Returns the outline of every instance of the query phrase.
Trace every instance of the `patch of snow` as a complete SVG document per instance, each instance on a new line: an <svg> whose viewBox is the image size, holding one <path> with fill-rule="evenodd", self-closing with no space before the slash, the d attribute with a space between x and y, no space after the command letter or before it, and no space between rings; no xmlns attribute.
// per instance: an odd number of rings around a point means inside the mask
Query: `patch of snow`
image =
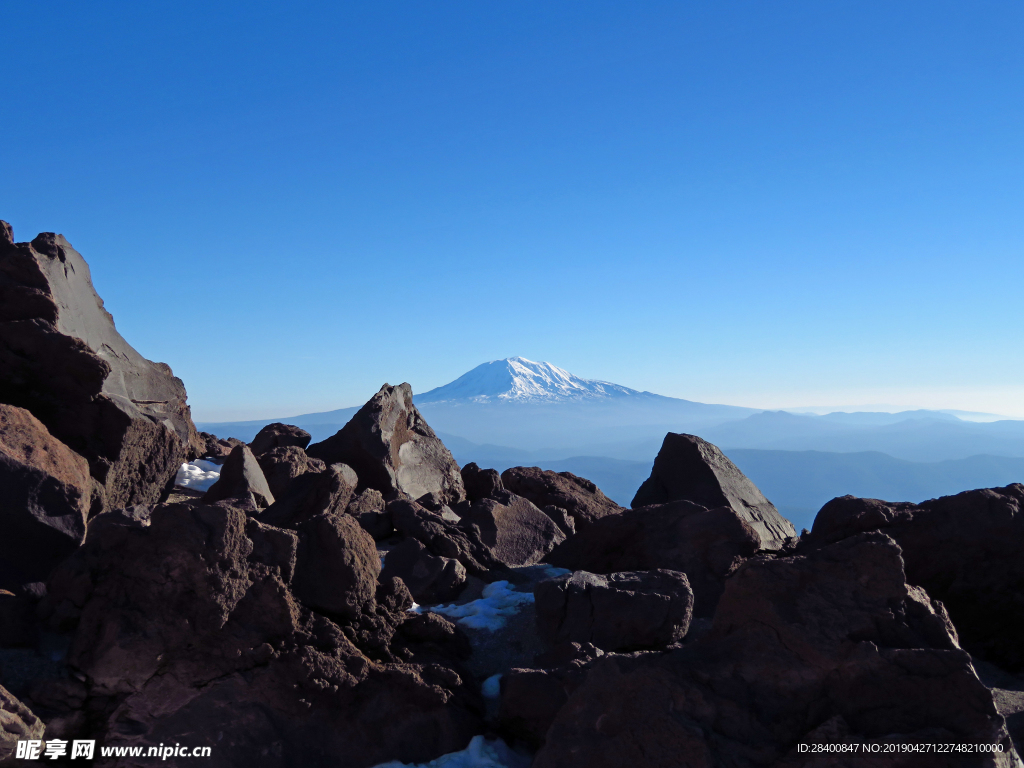
<svg viewBox="0 0 1024 768"><path fill-rule="evenodd" d="M452 401L493 402L545 402L602 399L644 394L638 391L608 382L584 379L546 362L535 362L519 356L482 364L447 385L433 389L415 398L417 403Z"/></svg>
<svg viewBox="0 0 1024 768"><path fill-rule="evenodd" d="M502 673L497 673L485 679L482 684L481 689L482 694L485 698L494 699L499 697L500 693L500 680L502 676Z"/></svg>
<svg viewBox="0 0 1024 768"><path fill-rule="evenodd" d="M424 608L417 603L413 602L411 607L406 611L411 613L420 614L423 612Z"/></svg>
<svg viewBox="0 0 1024 768"><path fill-rule="evenodd" d="M507 581L497 581L485 587L480 598L461 605L451 604L430 607L426 609L456 619L459 624L471 629L483 629L495 631L503 627L506 622L505 618L518 612L523 605L534 602L534 594L515 591Z"/></svg>
<svg viewBox="0 0 1024 768"><path fill-rule="evenodd" d="M198 459L191 462L182 464L177 473L175 481L175 486L188 488L199 491L207 491L220 477L221 465L202 459Z"/></svg>
<svg viewBox="0 0 1024 768"><path fill-rule="evenodd" d="M395 761L380 764L374 768L529 768L532 758L513 752L501 739L487 740L481 734L473 737L466 749L445 755L424 764L406 764Z"/></svg>

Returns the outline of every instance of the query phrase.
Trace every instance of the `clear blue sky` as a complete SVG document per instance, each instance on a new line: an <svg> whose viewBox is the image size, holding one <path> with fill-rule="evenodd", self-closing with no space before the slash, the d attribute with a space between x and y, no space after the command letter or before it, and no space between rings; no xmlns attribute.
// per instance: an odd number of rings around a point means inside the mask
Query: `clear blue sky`
<svg viewBox="0 0 1024 768"><path fill-rule="evenodd" d="M360 404L384 382L408 380L418 392L446 383L482 361L515 355L551 362L584 376L689 399L769 407L884 402L1024 414L1024 4L1017 2L820 2L474 2L231 3L1 2L0 214L23 240L43 231L60 231L83 253L120 330L145 356L168 362L185 381L196 417L210 420L285 415Z"/></svg>

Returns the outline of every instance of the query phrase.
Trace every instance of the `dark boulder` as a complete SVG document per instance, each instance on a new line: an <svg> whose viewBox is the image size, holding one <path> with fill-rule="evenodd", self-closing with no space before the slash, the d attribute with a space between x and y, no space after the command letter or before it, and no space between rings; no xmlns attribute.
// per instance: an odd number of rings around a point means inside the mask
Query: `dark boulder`
<svg viewBox="0 0 1024 768"><path fill-rule="evenodd" d="M624 508L611 500L591 481L568 472L557 473L534 467L516 467L505 470L501 476L504 487L510 491L524 497L541 509L551 505L564 509L573 520L575 529L581 530L595 520L621 512Z"/></svg>
<svg viewBox="0 0 1024 768"><path fill-rule="evenodd" d="M199 456L219 460L223 460L228 457L235 446L245 444L240 440L232 437L221 439L215 435L205 432L199 432L199 438L203 446Z"/></svg>
<svg viewBox="0 0 1024 768"><path fill-rule="evenodd" d="M220 477L209 489L202 499L207 503L230 499L235 500L248 501L257 509L263 509L273 504L275 500L261 468L251 450L244 444L235 447L221 468Z"/></svg>
<svg viewBox="0 0 1024 768"><path fill-rule="evenodd" d="M694 598L685 574L666 570L653 570L600 575L581 571L542 582L535 589L538 634L549 645L564 643L590 643L604 651L629 651L645 649L663 648L681 640L689 628Z"/></svg>
<svg viewBox="0 0 1024 768"><path fill-rule="evenodd" d="M333 464L322 472L308 472L297 477L290 483L285 494L261 514L260 520L279 527L294 528L307 520L324 513L335 515L343 515L353 496L359 480L352 468L343 464Z"/></svg>
<svg viewBox="0 0 1024 768"><path fill-rule="evenodd" d="M297 598L311 608L351 619L355 618L374 597L381 569L380 560L372 538L350 516L326 513L312 518L300 524L294 590Z"/></svg>
<svg viewBox="0 0 1024 768"><path fill-rule="evenodd" d="M794 526L776 510L760 491L717 447L694 435L668 433L655 460L651 474L636 493L631 506L635 508L675 501L689 501L710 509L721 506L729 506L756 531L760 540L760 547L764 549L779 549L786 539L797 535Z"/></svg>
<svg viewBox="0 0 1024 768"><path fill-rule="evenodd" d="M832 500L819 511L810 534L801 546L820 546L863 531L879 530L894 538L902 550L908 581L922 587L945 605L967 649L1011 671L1024 671L1024 532L1024 485L1014 484L1008 487L970 491L917 504L885 502L848 496Z"/></svg>
<svg viewBox="0 0 1024 768"><path fill-rule="evenodd" d="M309 445L311 438L310 433L298 427L277 422L266 425L260 430L249 445L253 453L258 457L275 448L293 446L304 449Z"/></svg>
<svg viewBox="0 0 1024 768"><path fill-rule="evenodd" d="M465 584L467 576L465 568L458 560L432 555L421 542L412 538L407 538L387 553L381 575L381 581L396 577L400 578L408 588L414 600L419 603L432 604L451 601L455 599Z"/></svg>
<svg viewBox="0 0 1024 768"><path fill-rule="evenodd" d="M368 488L353 497L346 509L346 513L354 517L364 529L378 542L389 537L396 531L389 515L386 511L386 506L382 495L377 490Z"/></svg>
<svg viewBox="0 0 1024 768"><path fill-rule="evenodd" d="M798 753L796 744L820 740L828 733L839 742L893 742L997 745L1001 753L976 756L976 765L1011 766L1017 759L990 691L979 680L940 603L905 581L899 547L885 535L874 533L856 536L798 557L756 557L744 563L728 581L708 636L667 653L599 659L559 712L533 765L537 768L617 768L624 766L812 765L815 756ZM928 755L929 765L962 765L959 753Z"/></svg>
<svg viewBox="0 0 1024 768"><path fill-rule="evenodd" d="M301 447L295 445L272 448L260 454L256 454L258 463L267 481L269 488L275 499L283 497L286 493L291 483L295 478L308 472L318 473L326 471L326 465L321 460L309 458Z"/></svg>
<svg viewBox="0 0 1024 768"><path fill-rule="evenodd" d="M471 462L460 469L467 500L473 502L492 497L497 493L505 490L500 476L495 469L482 469L475 463Z"/></svg>
<svg viewBox="0 0 1024 768"><path fill-rule="evenodd" d="M167 365L146 360L121 337L93 287L87 263L60 234L43 233L30 243L12 243L0 238L0 384L0 402L27 409L47 427L51 434L89 462L91 474L103 485L107 504L110 508L155 502L169 486L182 462L200 455L205 448L191 420L184 387Z"/></svg>
<svg viewBox="0 0 1024 768"><path fill-rule="evenodd" d="M479 529L469 525L464 526L445 519L442 514L430 511L415 502L399 499L387 503L387 512L396 531L404 536L414 538L421 542L431 554L460 561L470 575L479 576L485 575L488 571L503 566L493 555L490 548L482 540Z"/></svg>
<svg viewBox="0 0 1024 768"><path fill-rule="evenodd" d="M330 464L340 462L350 465L359 476L362 486L377 489L389 500L403 495L411 499L417 499L428 493L437 492L445 504L454 504L465 497L459 466L414 406L411 387L406 383L393 387L385 384L377 394L361 408L338 433L324 441L309 446L307 453Z"/></svg>
<svg viewBox="0 0 1024 768"><path fill-rule="evenodd" d="M90 474L88 462L50 434L44 425L26 409L0 404L0 587L14 587L22 583L44 581L53 567L77 548L85 538L87 516L102 509L102 491Z"/></svg>
<svg viewBox="0 0 1024 768"><path fill-rule="evenodd" d="M724 588L726 576L745 558L752 556L761 543L752 528L730 506L708 510L688 501L624 511L620 514L607 516L593 523L555 548L544 561L571 570L603 574L661 569L685 573L695 596L694 617L710 617Z"/></svg>
<svg viewBox="0 0 1024 768"><path fill-rule="evenodd" d="M537 563L557 545L565 540L565 535L552 519L525 498L506 492L501 502L488 497L469 505L459 505L460 527L466 528L472 526L479 531L481 541L488 547L496 560L508 566L531 565Z"/></svg>
<svg viewBox="0 0 1024 768"><path fill-rule="evenodd" d="M392 760L419 764L462 748L482 728L480 695L458 674L445 664L376 663L355 645L400 624L410 597L382 584L357 621L349 625L309 611L295 601L278 567L265 564L267 548L255 540L264 534L244 512L220 502L214 505L164 505L153 510L150 526L135 527L112 520L57 569L40 615L74 634L68 660L84 678L88 690L83 708L90 713L90 735L106 746L126 747L176 743L212 747L218 765L241 768L255 765L272 768L300 765L363 768ZM347 542L361 533L349 517L354 530L341 532ZM358 579L355 588L362 598L367 580ZM340 534L336 527L325 538Z"/></svg>

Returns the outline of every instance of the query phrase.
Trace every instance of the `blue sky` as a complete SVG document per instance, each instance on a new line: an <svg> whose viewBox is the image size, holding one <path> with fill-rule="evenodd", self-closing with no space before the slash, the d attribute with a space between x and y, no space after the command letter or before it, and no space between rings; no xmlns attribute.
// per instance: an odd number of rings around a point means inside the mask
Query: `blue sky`
<svg viewBox="0 0 1024 768"><path fill-rule="evenodd" d="M483 361L515 355L552 362L577 374L689 399L767 407L884 402L1024 415L1024 302L1024 4L1017 2L494 2L262 3L1 3L0 214L23 240L43 231L63 232L92 265L94 281L126 338L147 357L168 362L185 381L196 418L211 420L278 416L359 404L385 382L410 381L418 392L447 382Z"/></svg>

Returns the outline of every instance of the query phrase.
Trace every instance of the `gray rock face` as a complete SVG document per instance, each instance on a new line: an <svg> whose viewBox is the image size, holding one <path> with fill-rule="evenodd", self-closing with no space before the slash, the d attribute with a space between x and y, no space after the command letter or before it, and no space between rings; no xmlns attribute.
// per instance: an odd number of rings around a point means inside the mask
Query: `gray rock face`
<svg viewBox="0 0 1024 768"><path fill-rule="evenodd" d="M760 547L764 549L779 549L785 539L797 535L794 526L776 510L755 485L715 446L694 435L668 433L655 460L650 477L641 485L630 505L634 508L682 500L693 502L709 509L725 505L732 507L740 517L752 527L760 538Z"/></svg>
<svg viewBox="0 0 1024 768"><path fill-rule="evenodd" d="M394 577L400 578L408 588L414 600L419 603L430 604L454 600L465 583L467 575L464 566L456 560L433 555L417 539L407 538L387 554L380 578L382 583Z"/></svg>
<svg viewBox="0 0 1024 768"><path fill-rule="evenodd" d="M186 458L200 455L206 446L199 439L190 416L184 386L167 365L146 360L121 337L93 287L87 264L62 236L44 232L30 243L13 243L0 237L0 401L27 409L47 427L52 435L86 458L93 476L104 486L107 504L112 508L156 502Z"/></svg>
<svg viewBox="0 0 1024 768"><path fill-rule="evenodd" d="M353 497L359 480L352 468L344 464L333 464L323 472L308 472L299 476L292 481L284 495L262 513L261 521L280 527L295 528L306 520L324 513L342 515Z"/></svg>
<svg viewBox="0 0 1024 768"><path fill-rule="evenodd" d="M302 448L296 445L274 447L260 454L254 453L267 481L271 492L276 499L285 495L291 483L295 478L308 472L322 472L326 471L326 465L320 459L310 459Z"/></svg>
<svg viewBox="0 0 1024 768"><path fill-rule="evenodd" d="M254 454L258 457L271 450L279 447L296 446L303 450L310 444L311 436L308 432L296 426L279 423L266 424L258 433L249 445Z"/></svg>
<svg viewBox="0 0 1024 768"><path fill-rule="evenodd" d="M508 566L531 565L537 563L567 537L551 518L526 499L511 493L505 493L502 502L491 498L482 499L471 505L459 505L458 513L462 516L460 527L475 526L479 529L482 542L489 547L495 559Z"/></svg>
<svg viewBox="0 0 1024 768"><path fill-rule="evenodd" d="M604 651L630 651L665 647L681 640L688 630L692 614L694 596L684 573L665 570L652 570L601 575L580 571L540 583L535 590L538 633L549 646L561 643L590 643Z"/></svg>
<svg viewBox="0 0 1024 768"><path fill-rule="evenodd" d="M249 447L243 444L235 447L222 467L219 479L212 485L203 498L204 502L208 503L228 499L251 500L257 509L263 509L274 503L274 498L261 468Z"/></svg>
<svg viewBox="0 0 1024 768"><path fill-rule="evenodd" d="M329 464L342 462L353 467L360 478L362 486L377 489L389 500L404 495L413 500L433 492L437 493L445 504L452 505L466 497L458 464L414 406L411 388L407 383L392 387L386 384L338 433L324 441L310 446L306 453Z"/></svg>
<svg viewBox="0 0 1024 768"><path fill-rule="evenodd" d="M703 618L711 616L724 587L726 577L738 564L755 553L761 542L753 529L730 506L708 510L690 502L681 501L626 511L596 521L555 548L544 561L574 571L580 570L599 573L664 569L686 573L695 597L694 616Z"/></svg>
<svg viewBox="0 0 1024 768"><path fill-rule="evenodd" d="M43 424L25 409L0 404L0 587L45 580L53 566L72 552L85 539L87 515L102 508L102 496L99 486L90 475L87 461L51 435Z"/></svg>
<svg viewBox="0 0 1024 768"><path fill-rule="evenodd" d="M608 515L620 513L624 509L607 497L593 482L568 472L557 473L534 467L515 467L506 470L501 476L504 487L510 491L526 498L541 509L552 506L564 509L572 519L576 530L581 530L594 521Z"/></svg>
<svg viewBox="0 0 1024 768"><path fill-rule="evenodd" d="M708 635L667 654L599 659L559 712L533 765L538 768L617 768L621 766L834 765L836 760L798 753L799 742L836 742L981 743L1002 745L1002 753L975 756L975 765L1012 766L1018 761L991 694L976 676L970 656L959 648L955 631L941 606L919 588L906 584L899 547L885 535L864 533L799 557L756 557L746 562L730 578ZM961 765L961 758L937 755L928 765Z"/></svg>
<svg viewBox="0 0 1024 768"><path fill-rule="evenodd" d="M6 689L0 686L0 765L16 765L16 753L18 740L42 740L45 724Z"/></svg>
<svg viewBox="0 0 1024 768"><path fill-rule="evenodd" d="M303 523L299 529L299 541L294 582L294 591L297 598L312 608L352 619L357 617L362 610L374 597L381 569L378 555L373 540L352 517L344 515L321 514Z"/></svg>

